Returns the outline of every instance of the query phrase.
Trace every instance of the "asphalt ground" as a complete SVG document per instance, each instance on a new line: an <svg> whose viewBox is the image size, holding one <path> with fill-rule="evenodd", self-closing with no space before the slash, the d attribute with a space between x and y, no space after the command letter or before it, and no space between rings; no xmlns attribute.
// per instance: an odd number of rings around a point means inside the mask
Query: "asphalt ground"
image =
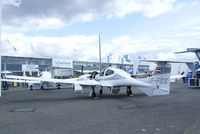
<svg viewBox="0 0 200 134"><path fill-rule="evenodd" d="M75 94L72 89L38 90L28 90L4 91L3 95L0 99L0 134L200 134L200 89L188 89L185 85L180 82L171 85L171 94L166 96L158 96L150 97L138 92L133 96L129 97L126 96L125 91L118 95L109 94L105 94L101 97L94 99L90 99L88 96L88 91L83 93Z"/></svg>

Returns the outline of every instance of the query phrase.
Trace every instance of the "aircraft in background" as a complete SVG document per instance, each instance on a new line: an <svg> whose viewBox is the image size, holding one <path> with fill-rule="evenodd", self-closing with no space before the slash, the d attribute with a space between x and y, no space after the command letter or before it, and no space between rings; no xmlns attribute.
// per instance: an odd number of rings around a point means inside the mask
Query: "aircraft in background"
<svg viewBox="0 0 200 134"><path fill-rule="evenodd" d="M197 57L198 61L187 63L186 63L188 67L191 71L192 72L187 72L185 82L186 84L188 81L194 81L192 80L189 79L193 78L195 79L196 78L200 79L200 64L199 66L200 60L200 48L187 48L187 49L186 51L176 52L175 53L175 54L188 53L195 53L196 57ZM192 83L196 83L196 87L199 87L199 85L197 81L193 80L196 82L192 82ZM191 82L189 82L189 85L188 86L190 87Z"/></svg>
<svg viewBox="0 0 200 134"><path fill-rule="evenodd" d="M187 50L186 51L176 52L175 53L175 54L188 53L195 53L195 54L198 59L198 61L192 62L190 62L186 63L188 67L192 72L193 73L194 73L199 70L200 72L199 68L200 70L200 64L199 66L200 58L200 48L187 48Z"/></svg>
<svg viewBox="0 0 200 134"><path fill-rule="evenodd" d="M176 52L175 53L175 54L186 53L195 53L199 61L200 61L200 48L187 48L187 50L186 51Z"/></svg>
<svg viewBox="0 0 200 134"><path fill-rule="evenodd" d="M187 48L187 50L186 51L176 52L175 53L175 54L188 53L195 53L195 54L198 59L198 61L192 62L190 62L186 63L188 67L193 73L198 69L200 68L199 61L200 63L200 48Z"/></svg>
<svg viewBox="0 0 200 134"><path fill-rule="evenodd" d="M153 75L150 77L145 78L141 79L137 79L133 78L127 73L123 70L116 68L109 67L104 71L99 74L95 75L88 75L88 74L80 76L79 78L63 79L57 79L51 78L49 74L45 73L40 77L34 77L14 76L10 75L12 76L7 75L2 81L26 82L24 83L36 81L34 82L46 82L59 83L74 84L74 90L77 91L83 91L83 90L85 86L90 87L91 87L91 90L89 96L93 98L97 96L96 92L99 88L99 95L103 95L103 90L107 90L109 89L112 93L117 94L121 92L119 91L124 89L120 87L125 87L126 92L128 96L132 96L132 91L131 87L135 89L137 89L149 96L162 95L168 95L170 92L170 85L171 65L168 63L178 63L174 61L168 61L148 60L144 60L142 61L152 62L156 62L157 64L156 68Z"/></svg>

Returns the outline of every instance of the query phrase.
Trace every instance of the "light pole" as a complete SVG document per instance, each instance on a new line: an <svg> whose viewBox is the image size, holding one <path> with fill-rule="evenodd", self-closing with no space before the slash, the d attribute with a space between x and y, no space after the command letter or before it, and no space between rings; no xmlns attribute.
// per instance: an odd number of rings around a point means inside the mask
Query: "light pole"
<svg viewBox="0 0 200 134"><path fill-rule="evenodd" d="M101 33L99 33L99 68L100 74L102 69L101 56Z"/></svg>

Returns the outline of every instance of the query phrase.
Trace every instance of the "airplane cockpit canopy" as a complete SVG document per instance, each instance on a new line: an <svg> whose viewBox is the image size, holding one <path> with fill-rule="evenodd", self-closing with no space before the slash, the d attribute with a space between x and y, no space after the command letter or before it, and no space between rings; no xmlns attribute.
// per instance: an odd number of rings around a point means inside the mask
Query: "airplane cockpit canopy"
<svg viewBox="0 0 200 134"><path fill-rule="evenodd" d="M105 75L106 76L114 74L114 71L110 69L107 69Z"/></svg>
<svg viewBox="0 0 200 134"><path fill-rule="evenodd" d="M104 69L100 74L100 76L103 76L105 73L105 76L108 76L114 74L114 71L110 69Z"/></svg>

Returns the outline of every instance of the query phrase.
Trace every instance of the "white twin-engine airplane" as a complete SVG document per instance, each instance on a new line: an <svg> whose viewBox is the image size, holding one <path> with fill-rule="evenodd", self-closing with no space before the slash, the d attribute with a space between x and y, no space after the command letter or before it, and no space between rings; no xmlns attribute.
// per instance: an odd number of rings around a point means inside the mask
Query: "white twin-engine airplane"
<svg viewBox="0 0 200 134"><path fill-rule="evenodd" d="M176 62L168 61L146 60L144 61L151 62L156 62L157 64L156 68L153 75L150 77L139 79L132 78L130 75L123 70L115 68L110 67L108 68L103 72L95 76L88 75L83 75L78 78L64 79L55 79L51 78L48 76L42 75L42 77L31 77L15 76L11 76L7 75L2 81L12 81L29 83L32 82L42 82L63 83L74 84L74 90L81 91L83 90L83 87L88 86L86 87L91 87L91 90L89 96L93 98L94 97L96 97L96 90L98 89L99 91L99 95L103 95L103 90L105 90L109 89L111 92L116 94L125 89L128 96L132 95L132 92L131 87L135 88L133 89L138 89L144 93L149 96L162 95L168 95L170 92L170 85L171 65L168 63L178 63ZM119 88L121 87L127 87L125 88ZM95 88L97 87L101 87L99 88Z"/></svg>

